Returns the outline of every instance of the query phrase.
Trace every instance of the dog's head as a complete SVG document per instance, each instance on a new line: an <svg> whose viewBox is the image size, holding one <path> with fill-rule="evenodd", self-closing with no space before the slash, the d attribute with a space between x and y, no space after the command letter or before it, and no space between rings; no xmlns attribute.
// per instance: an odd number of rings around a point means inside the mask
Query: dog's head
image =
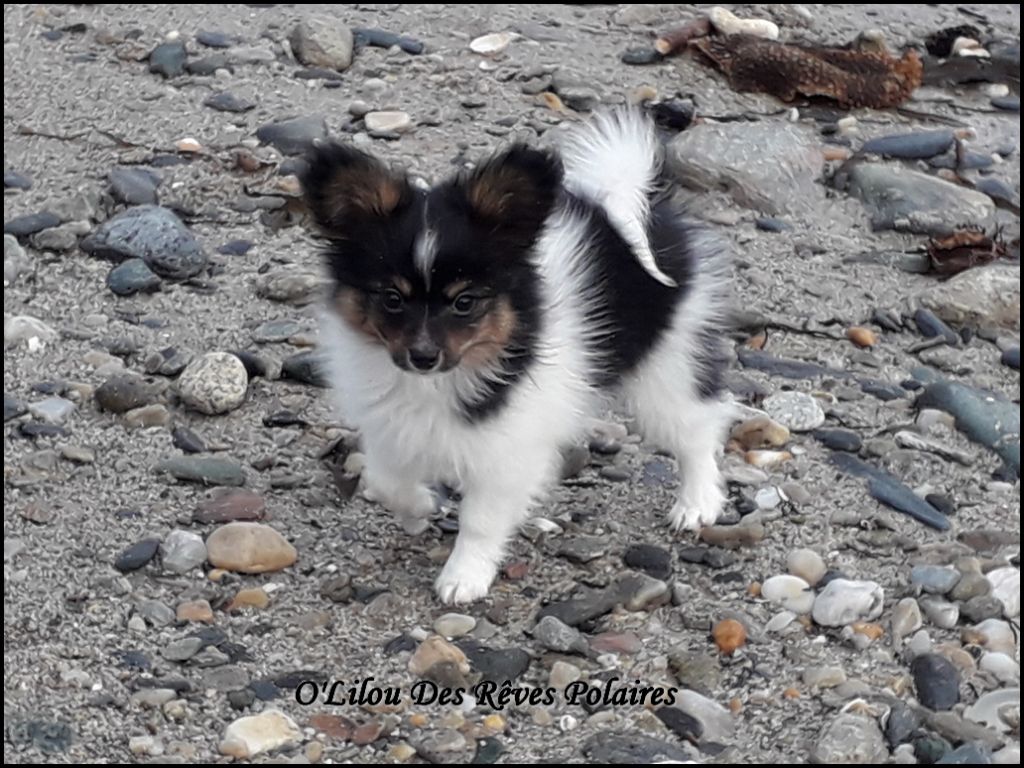
<svg viewBox="0 0 1024 768"><path fill-rule="evenodd" d="M416 189L406 176L363 152L335 143L314 148L302 181L306 200L313 217L329 241L328 264L334 283L333 305L343 321L387 349L396 365L412 373L448 372L456 367L485 368L514 353L535 335L539 315L537 278L530 254L556 201L562 175L561 163L549 153L516 145L467 173L460 174L427 191Z"/></svg>

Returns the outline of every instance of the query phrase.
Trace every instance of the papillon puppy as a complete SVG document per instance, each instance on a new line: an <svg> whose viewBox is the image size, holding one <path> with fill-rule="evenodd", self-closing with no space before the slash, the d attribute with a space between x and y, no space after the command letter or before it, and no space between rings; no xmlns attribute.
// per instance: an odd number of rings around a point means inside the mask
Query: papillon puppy
<svg viewBox="0 0 1024 768"><path fill-rule="evenodd" d="M685 220L660 181L660 146L653 125L637 110L621 109L600 115L569 134L557 152L516 145L424 192L401 172L352 147L336 143L317 145L302 181L309 210L327 239L326 261L334 286L322 328L327 367L344 421L361 431L367 494L393 511L410 534L424 530L437 505L430 485L445 481L462 492L455 547L434 585L443 603L465 603L485 596L499 568L507 541L560 476L563 449L582 437L591 418L609 406L608 393L623 392L646 438L675 454L682 479L678 499L667 518L674 529L695 529L716 522L724 499L716 455L724 443L732 412L723 392L722 322L727 303L729 267L723 251L706 232Z"/></svg>

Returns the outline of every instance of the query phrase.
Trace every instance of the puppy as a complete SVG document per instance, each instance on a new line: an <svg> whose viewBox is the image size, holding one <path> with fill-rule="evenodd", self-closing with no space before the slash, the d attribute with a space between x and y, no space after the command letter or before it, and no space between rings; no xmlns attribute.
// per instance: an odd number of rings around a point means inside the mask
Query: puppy
<svg viewBox="0 0 1024 768"><path fill-rule="evenodd" d="M485 596L498 570L506 542L561 473L561 450L582 435L591 416L608 405L607 393L622 391L648 439L672 451L678 460L682 487L668 520L675 529L695 529L715 522L724 500L716 459L732 414L721 394L723 363L719 329L726 306L729 267L722 251L659 191L660 147L653 127L641 113L625 109L600 115L570 135L558 153L517 145L425 192L414 187L405 175L350 147L331 143L314 148L302 182L308 206L327 239L326 260L335 289L321 330L342 417L362 433L367 491L395 513L409 532L423 531L436 506L429 484L444 480L462 491L458 539L434 586L443 603L465 603Z"/></svg>

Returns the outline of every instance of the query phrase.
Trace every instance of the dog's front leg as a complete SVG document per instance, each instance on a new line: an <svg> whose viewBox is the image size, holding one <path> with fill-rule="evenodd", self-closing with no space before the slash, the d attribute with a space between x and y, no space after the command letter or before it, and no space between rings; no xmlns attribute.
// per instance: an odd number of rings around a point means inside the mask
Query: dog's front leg
<svg viewBox="0 0 1024 768"><path fill-rule="evenodd" d="M507 451L500 460L491 462L465 479L459 517L459 531L454 548L435 584L438 596L444 603L462 603L471 602L486 596L499 568L508 540L528 517L532 503L543 496L556 476L559 459L558 449L536 446L529 450Z"/></svg>
<svg viewBox="0 0 1024 768"><path fill-rule="evenodd" d="M429 525L429 518L437 507L437 499L412 467L396 465L393 453L388 451L385 446L368 443L365 450L366 464L363 473L365 485L364 495L371 500L379 502L395 514L404 530L411 535L422 533Z"/></svg>

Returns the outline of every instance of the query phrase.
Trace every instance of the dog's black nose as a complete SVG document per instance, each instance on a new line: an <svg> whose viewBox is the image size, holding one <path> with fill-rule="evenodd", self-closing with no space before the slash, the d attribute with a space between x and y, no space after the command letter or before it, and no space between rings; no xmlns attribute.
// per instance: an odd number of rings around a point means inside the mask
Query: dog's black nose
<svg viewBox="0 0 1024 768"><path fill-rule="evenodd" d="M440 350L435 348L410 348L408 351L408 357L410 365L415 369L421 371L431 371L436 367L440 359Z"/></svg>

